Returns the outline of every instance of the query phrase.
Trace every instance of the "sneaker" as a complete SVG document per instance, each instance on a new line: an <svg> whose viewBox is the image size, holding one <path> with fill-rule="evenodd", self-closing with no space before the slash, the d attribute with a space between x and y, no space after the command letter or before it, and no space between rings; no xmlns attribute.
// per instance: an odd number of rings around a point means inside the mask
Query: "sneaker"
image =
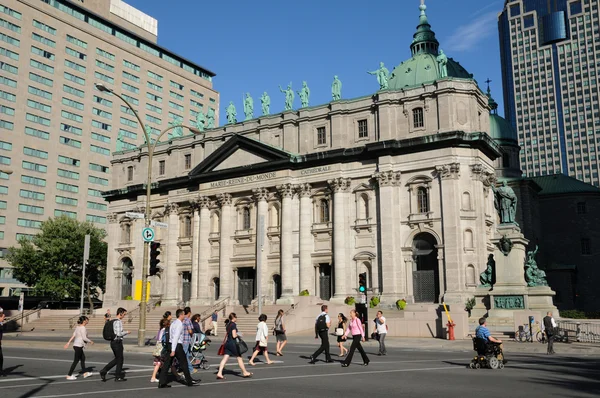
<svg viewBox="0 0 600 398"><path fill-rule="evenodd" d="M93 375L93 372L87 372L83 374L83 378L87 378Z"/></svg>
<svg viewBox="0 0 600 398"><path fill-rule="evenodd" d="M159 379L151 379L150 382L153 383L158 383L159 381Z"/></svg>
<svg viewBox="0 0 600 398"><path fill-rule="evenodd" d="M69 380L74 381L72 380L77 380L77 377L74 375L70 375L72 376L67 376L66 379Z"/></svg>

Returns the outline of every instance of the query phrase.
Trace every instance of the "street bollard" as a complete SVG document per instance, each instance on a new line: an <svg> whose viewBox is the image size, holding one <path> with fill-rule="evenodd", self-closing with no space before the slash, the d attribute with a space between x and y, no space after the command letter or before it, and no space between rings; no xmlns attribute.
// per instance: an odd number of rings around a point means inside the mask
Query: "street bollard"
<svg viewBox="0 0 600 398"><path fill-rule="evenodd" d="M448 322L446 325L448 329L448 340L455 340L454 327L456 326L455 323L451 322Z"/></svg>

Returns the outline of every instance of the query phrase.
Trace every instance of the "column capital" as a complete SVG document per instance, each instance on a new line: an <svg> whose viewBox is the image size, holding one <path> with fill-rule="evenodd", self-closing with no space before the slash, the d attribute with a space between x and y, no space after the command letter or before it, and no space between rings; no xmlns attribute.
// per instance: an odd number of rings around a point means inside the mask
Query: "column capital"
<svg viewBox="0 0 600 398"><path fill-rule="evenodd" d="M169 202L165 204L165 209L164 213L167 215L176 215L178 211L179 207L180 206L176 203L172 202Z"/></svg>
<svg viewBox="0 0 600 398"><path fill-rule="evenodd" d="M199 209L209 208L212 204L212 200L207 196L203 196L201 195L197 197L196 202Z"/></svg>
<svg viewBox="0 0 600 398"><path fill-rule="evenodd" d="M380 187L389 186L396 186L400 184L401 178L401 171L386 171L384 172L377 172L372 175L372 178L375 179Z"/></svg>
<svg viewBox="0 0 600 398"><path fill-rule="evenodd" d="M483 164L479 163L470 166L472 174L473 179L477 181L481 181L487 187L491 187L489 186L495 185L497 180L495 172L490 170L486 169Z"/></svg>
<svg viewBox="0 0 600 398"><path fill-rule="evenodd" d="M257 202L264 201L268 200L269 190L266 188L260 187L262 188L256 188L252 190L254 198Z"/></svg>
<svg viewBox="0 0 600 398"><path fill-rule="evenodd" d="M118 221L116 213L108 213L107 215L107 219L109 223L116 223Z"/></svg>
<svg viewBox="0 0 600 398"><path fill-rule="evenodd" d="M451 164L439 165L434 168L436 172L442 179L458 179L460 176L460 163L449 163Z"/></svg>
<svg viewBox="0 0 600 398"><path fill-rule="evenodd" d="M302 183L296 186L297 190L301 198L302 197L310 197L312 194L312 187L310 184L306 183Z"/></svg>
<svg viewBox="0 0 600 398"><path fill-rule="evenodd" d="M351 182L351 178L338 177L337 178L331 179L327 181L328 184L333 193L343 192L347 192L350 187Z"/></svg>
<svg viewBox="0 0 600 398"><path fill-rule="evenodd" d="M217 194L217 199L221 207L227 206L231 206L232 204L232 195L228 193L219 193L221 194Z"/></svg>
<svg viewBox="0 0 600 398"><path fill-rule="evenodd" d="M287 184L283 184L276 187L282 199L285 198L292 198L294 194L295 189L294 185L290 183L285 183Z"/></svg>

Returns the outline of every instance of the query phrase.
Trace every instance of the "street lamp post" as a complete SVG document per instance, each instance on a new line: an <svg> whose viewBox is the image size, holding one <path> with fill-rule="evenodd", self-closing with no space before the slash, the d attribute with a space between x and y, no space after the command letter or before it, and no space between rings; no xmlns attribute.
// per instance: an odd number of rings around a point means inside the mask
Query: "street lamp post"
<svg viewBox="0 0 600 398"><path fill-rule="evenodd" d="M147 145L148 155L148 163L146 193L145 226L150 227L150 205L151 195L152 165L153 153L160 139L164 134L173 129L179 127L184 127L196 134L201 131L185 125L177 125L171 126L161 131L154 143L151 142L150 137L146 129L137 112L127 100L102 84L94 84L99 91L109 93L114 95L124 102L136 117L143 131ZM142 286L140 306L140 317L138 333L138 346L144 346L146 321L147 301L146 303L147 291L147 281L149 265L149 250L150 242L144 242L143 260L142 267Z"/></svg>

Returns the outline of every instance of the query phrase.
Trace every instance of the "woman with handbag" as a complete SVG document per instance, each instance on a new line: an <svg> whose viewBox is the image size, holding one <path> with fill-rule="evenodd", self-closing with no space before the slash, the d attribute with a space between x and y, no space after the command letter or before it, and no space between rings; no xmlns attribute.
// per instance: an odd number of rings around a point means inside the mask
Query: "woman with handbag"
<svg viewBox="0 0 600 398"><path fill-rule="evenodd" d="M346 331L347 319L343 313L338 313L338 325L336 329L335 328L335 333L337 337L338 347L340 348L340 352L339 356L344 357L348 353L348 349L344 347L345 340L343 337Z"/></svg>
<svg viewBox="0 0 600 398"><path fill-rule="evenodd" d="M266 363L270 365L274 363L269 358L267 347L268 335L268 327L266 323L267 315L261 314L259 317L259 322L257 326L256 343L253 354L249 362L250 365L255 366L254 360L259 353L262 352L266 359Z"/></svg>
<svg viewBox="0 0 600 398"><path fill-rule="evenodd" d="M252 377L253 373L247 372L241 355L247 351L247 346L241 338L241 334L238 332L236 322L238 316L234 313L230 313L228 318L225 322L226 328L226 335L222 345L219 350L219 355L223 355L223 359L220 363L217 375L217 380L224 380L223 370L230 356L237 358L238 364L242 372L242 377L247 378Z"/></svg>
<svg viewBox="0 0 600 398"><path fill-rule="evenodd" d="M284 310L280 309L275 319L274 333L276 337L276 356L283 356L282 351L287 343L287 339L285 331L285 326L283 322Z"/></svg>
<svg viewBox="0 0 600 398"><path fill-rule="evenodd" d="M352 344L350 348L349 352L346 358L342 363L342 367L347 367L350 365L355 350L358 349L360 353L363 360L363 366L367 366L370 362L361 344L361 341L365 341L364 329L362 323L358 318L355 310L350 310L350 318L347 329L344 335L344 340L351 332L352 336Z"/></svg>

